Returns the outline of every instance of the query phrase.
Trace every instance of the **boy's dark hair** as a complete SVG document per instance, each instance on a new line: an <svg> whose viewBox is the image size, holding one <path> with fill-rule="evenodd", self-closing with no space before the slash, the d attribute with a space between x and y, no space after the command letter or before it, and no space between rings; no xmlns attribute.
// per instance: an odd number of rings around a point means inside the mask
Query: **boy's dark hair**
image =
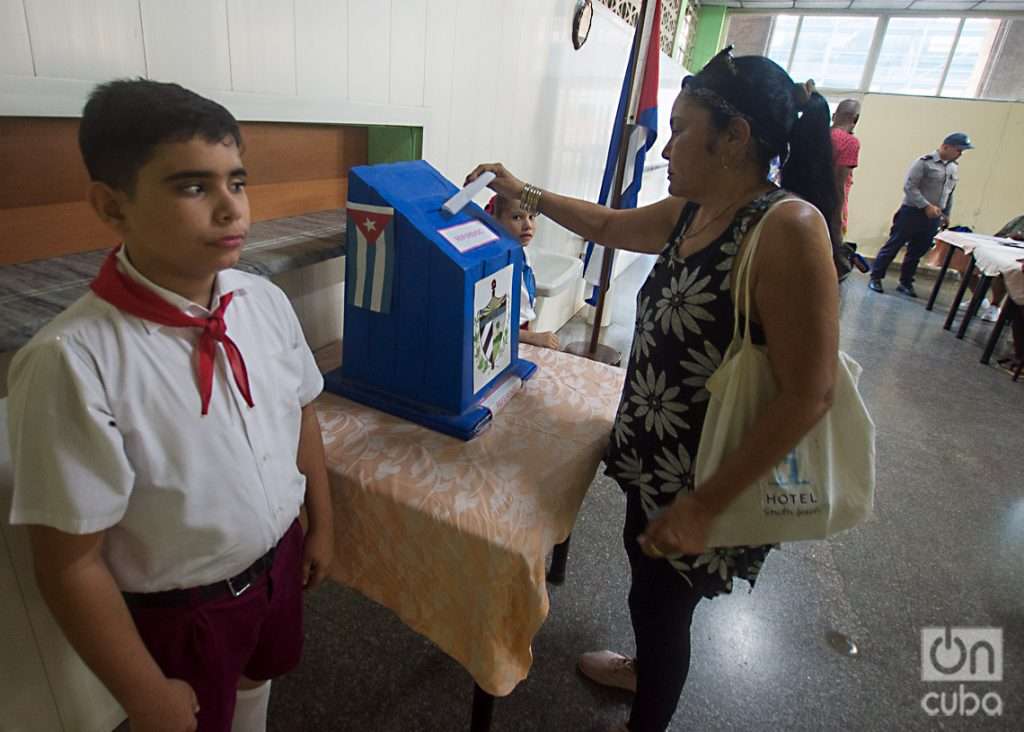
<svg viewBox="0 0 1024 732"><path fill-rule="evenodd" d="M242 144L238 123L228 110L218 104L176 84L136 79L114 81L99 85L92 92L84 108L79 130L79 147L91 179L129 193L133 191L138 172L151 157L156 147L163 143L187 141L197 136L212 143L232 137L240 149Z"/></svg>

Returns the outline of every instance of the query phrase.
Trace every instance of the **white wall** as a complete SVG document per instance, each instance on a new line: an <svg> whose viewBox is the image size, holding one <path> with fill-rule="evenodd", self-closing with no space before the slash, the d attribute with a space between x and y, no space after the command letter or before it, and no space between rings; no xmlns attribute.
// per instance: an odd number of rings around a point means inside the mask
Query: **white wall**
<svg viewBox="0 0 1024 732"><path fill-rule="evenodd" d="M424 158L458 183L478 161L502 160L518 175L541 186L595 200L598 194L610 129L633 30L597 2L591 38L579 52L572 50L570 35L573 2L565 0L172 0L0 0L0 115L77 116L92 85L114 77L139 76L178 82L224 103L241 120L416 124L424 127ZM668 112L683 73L678 64L661 56L661 144L666 138ZM550 222L541 223L537 246L575 252L580 245ZM643 195L648 201L666 194L663 168L649 173Z"/></svg>
<svg viewBox="0 0 1024 732"><path fill-rule="evenodd" d="M960 162L960 179L954 198L952 224L971 226L976 232L992 234L1024 209L1017 173L1024 164L1024 103L894 95L868 94L864 96L860 121L855 131L861 142L861 155L849 201L850 219L849 238L859 243L862 253L873 256L887 239L893 212L899 207L903 194L902 188L908 169L917 158L937 148L946 135L955 131L967 131L977 149L965 152Z"/></svg>
<svg viewBox="0 0 1024 732"><path fill-rule="evenodd" d="M598 2L589 40L578 53L570 45L572 0L4 0L0 0L0 115L77 117L93 85L113 78L138 76L181 83L226 105L239 120L414 125L424 128L423 157L458 185L478 162L502 161L517 175L542 187L596 201L633 30ZM340 336L342 270L335 263L324 263L274 278L291 297L309 343L316 350ZM684 70L662 54L658 153L668 136L668 116ZM535 246L576 256L583 242L549 221L540 221ZM654 201L668 194L663 161L655 154L649 160L640 203ZM638 255L627 254L617 258L616 275Z"/></svg>

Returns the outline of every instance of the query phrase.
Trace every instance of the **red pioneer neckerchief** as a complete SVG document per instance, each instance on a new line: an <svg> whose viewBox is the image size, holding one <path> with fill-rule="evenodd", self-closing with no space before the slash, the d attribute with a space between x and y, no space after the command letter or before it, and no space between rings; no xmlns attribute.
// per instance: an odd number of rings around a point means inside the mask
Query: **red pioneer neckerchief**
<svg viewBox="0 0 1024 732"><path fill-rule="evenodd" d="M90 286L96 295L128 314L162 325L174 327L193 327L203 330L197 343L196 364L196 373L201 400L201 415L207 415L212 392L214 368L217 341L222 343L238 389L250 407L254 406L244 359L236 344L228 337L224 314L234 295L233 291L222 295L214 312L207 319L189 316L160 297L149 289L135 282L120 271L116 262L119 245L108 255L99 273Z"/></svg>

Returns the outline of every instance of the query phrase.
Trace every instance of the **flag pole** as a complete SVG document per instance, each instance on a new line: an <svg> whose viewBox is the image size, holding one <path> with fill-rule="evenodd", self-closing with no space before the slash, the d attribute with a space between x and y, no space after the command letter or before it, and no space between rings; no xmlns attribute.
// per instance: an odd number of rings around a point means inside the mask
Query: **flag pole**
<svg viewBox="0 0 1024 732"><path fill-rule="evenodd" d="M632 73L628 82L627 103L623 111L624 116L610 203L610 208L617 209L621 206L622 189L628 146L635 123L635 110L632 103L639 73L639 59L643 33L646 23L649 0L642 0L642 4L635 28L630 57ZM621 354L613 348L599 343L600 331L614 263L615 250L605 246L602 251L602 263L598 288L598 297L595 309L595 318L589 343L578 342L569 345L565 350L595 360L616 365L621 361Z"/></svg>

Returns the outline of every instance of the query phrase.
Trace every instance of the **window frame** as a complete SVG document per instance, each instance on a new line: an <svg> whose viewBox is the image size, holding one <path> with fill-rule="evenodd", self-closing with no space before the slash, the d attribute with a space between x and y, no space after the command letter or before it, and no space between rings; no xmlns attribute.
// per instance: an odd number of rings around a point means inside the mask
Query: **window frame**
<svg viewBox="0 0 1024 732"><path fill-rule="evenodd" d="M940 98L995 99L978 95L971 97L943 94L952 64L956 55L966 21L972 19L983 19L1024 22L1024 14L1008 12L983 12L921 11L917 12L843 9L835 10L746 8L729 10L729 18L744 15L770 16L769 32L765 42L765 54L770 47L776 30L776 21L779 16L797 16L797 21L793 41L785 67L788 72L792 67L803 26L803 18L811 16L856 16L877 18L874 33L865 62L859 85L855 87L833 87L822 85L818 89L827 96L848 94L861 95L869 93L890 21L899 18L949 18L958 20L954 38L946 57L935 94L911 94L904 92L875 92L879 93ZM992 52L986 62L986 76L996 56L1002 49L1002 39L998 39ZM984 77L978 88L979 92L985 87ZM1005 26L996 31L1001 35L1005 33ZM1007 101L1024 101L1023 96ZM729 36L727 30L723 37Z"/></svg>

